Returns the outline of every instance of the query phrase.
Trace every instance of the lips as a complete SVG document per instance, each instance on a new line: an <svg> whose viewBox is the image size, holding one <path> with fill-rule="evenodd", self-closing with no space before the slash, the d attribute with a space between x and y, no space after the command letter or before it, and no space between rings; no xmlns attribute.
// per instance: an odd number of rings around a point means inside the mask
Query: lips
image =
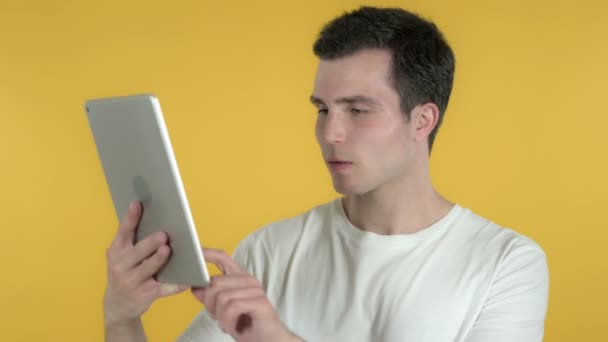
<svg viewBox="0 0 608 342"><path fill-rule="evenodd" d="M353 163L352 162L336 159L331 159L326 161L329 167L332 171L344 171L351 167Z"/></svg>

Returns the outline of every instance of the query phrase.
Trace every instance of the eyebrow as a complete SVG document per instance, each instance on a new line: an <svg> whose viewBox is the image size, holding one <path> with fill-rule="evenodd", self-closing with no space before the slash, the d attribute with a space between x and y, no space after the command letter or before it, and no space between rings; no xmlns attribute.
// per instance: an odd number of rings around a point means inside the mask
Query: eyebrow
<svg viewBox="0 0 608 342"><path fill-rule="evenodd" d="M343 97L336 99L335 103L344 103L348 104L359 103L365 104L373 106L378 106L380 102L370 97L362 95L354 95L356 96ZM310 99L311 103L318 105L326 105L323 100L311 94Z"/></svg>

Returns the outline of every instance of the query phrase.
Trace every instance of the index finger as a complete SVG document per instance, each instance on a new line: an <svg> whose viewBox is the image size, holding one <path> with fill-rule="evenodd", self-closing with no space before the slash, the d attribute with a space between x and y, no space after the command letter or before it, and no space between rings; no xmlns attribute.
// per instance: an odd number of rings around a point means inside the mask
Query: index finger
<svg viewBox="0 0 608 342"><path fill-rule="evenodd" d="M221 250L208 248L203 248L203 254L206 262L209 262L214 264L221 270L223 274L229 275L249 274L239 266L228 254Z"/></svg>
<svg viewBox="0 0 608 342"><path fill-rule="evenodd" d="M118 245L122 247L132 245L134 241L136 227L138 226L140 219L142 210L139 201L132 201L130 205L126 214L122 220L119 226L114 242Z"/></svg>

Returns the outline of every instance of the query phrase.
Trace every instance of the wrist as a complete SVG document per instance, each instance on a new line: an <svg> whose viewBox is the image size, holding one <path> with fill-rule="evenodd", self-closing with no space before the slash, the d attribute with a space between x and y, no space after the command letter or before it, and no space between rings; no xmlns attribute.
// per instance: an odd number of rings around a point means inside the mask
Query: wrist
<svg viewBox="0 0 608 342"><path fill-rule="evenodd" d="M104 315L104 325L108 328L123 328L136 327L142 324L141 319L142 318L138 317L130 319L123 319L106 315Z"/></svg>
<svg viewBox="0 0 608 342"><path fill-rule="evenodd" d="M127 341L140 342L146 342L147 340L141 319L137 318L138 319L124 321L108 320L105 321L105 341L108 342Z"/></svg>

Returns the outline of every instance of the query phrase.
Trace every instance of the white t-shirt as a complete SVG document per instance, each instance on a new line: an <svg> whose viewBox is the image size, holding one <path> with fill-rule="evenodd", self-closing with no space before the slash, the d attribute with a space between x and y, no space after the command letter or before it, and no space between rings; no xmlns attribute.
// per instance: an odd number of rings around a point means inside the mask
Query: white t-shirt
<svg viewBox="0 0 608 342"><path fill-rule="evenodd" d="M438 222L416 233L399 235L381 235L360 230L352 225L346 216L340 198L298 216L271 224L251 234L240 243L234 254L235 260L257 278L265 288L267 296L285 325L293 332L307 341L472 342L542 342L547 305L549 277L545 254L534 241L509 229L502 228L457 204ZM178 341L183 342L201 341L206 342L232 341L231 337L223 333L204 309L194 320Z"/></svg>

